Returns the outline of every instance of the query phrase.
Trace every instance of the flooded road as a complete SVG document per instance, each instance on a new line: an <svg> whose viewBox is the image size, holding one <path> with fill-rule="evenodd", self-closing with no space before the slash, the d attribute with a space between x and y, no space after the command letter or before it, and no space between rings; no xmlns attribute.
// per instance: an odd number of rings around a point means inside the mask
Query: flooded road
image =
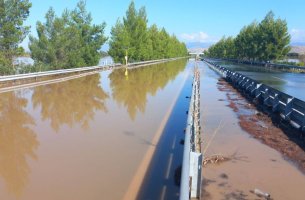
<svg viewBox="0 0 305 200"><path fill-rule="evenodd" d="M305 176L297 168L294 164L288 161L277 151L263 144L241 129L238 119L237 114L228 106L229 102L225 92L219 90L217 85L219 76L205 64L201 63L201 103L203 138L203 151L205 151L205 157L217 154L229 157L229 161L224 162L217 164L210 164L203 168L203 188L202 195L204 199L262 199L253 194L253 190L257 189L269 193L272 199L289 199L300 200L304 199L305 195L304 187L305 183Z"/></svg>
<svg viewBox="0 0 305 200"><path fill-rule="evenodd" d="M264 67L251 65L238 64L227 62L219 62L220 65L234 71L240 72L240 73L249 77L255 80L257 80L265 84L277 89L290 95L305 101L305 87L305 73L293 73L283 72L276 70L272 70Z"/></svg>
<svg viewBox="0 0 305 200"><path fill-rule="evenodd" d="M11 200L31 200L35 199L54 200L71 199L76 200L91 199L121 199L132 196L136 196L160 137L177 99L187 79L186 59L130 70L126 78L124 70L105 71L92 75L63 82L46 85L33 88L0 94L0 199Z"/></svg>

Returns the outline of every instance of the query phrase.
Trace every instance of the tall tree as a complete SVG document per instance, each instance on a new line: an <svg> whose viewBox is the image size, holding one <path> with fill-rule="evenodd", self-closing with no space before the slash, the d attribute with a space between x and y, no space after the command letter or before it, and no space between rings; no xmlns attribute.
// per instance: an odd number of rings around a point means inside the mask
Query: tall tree
<svg viewBox="0 0 305 200"><path fill-rule="evenodd" d="M126 55L128 50L129 50L128 54L129 53L132 51L127 48L130 47L130 42L128 33L125 27L122 22L118 19L114 27L112 27L111 32L111 40L109 44L109 52L108 50L109 55L111 55L115 61L123 63L125 62L124 56Z"/></svg>
<svg viewBox="0 0 305 200"><path fill-rule="evenodd" d="M115 61L124 63L124 56L128 53L129 61L138 61L152 59L175 57L179 56L183 56L187 54L187 50L184 44L179 42L177 38L168 34L163 27L160 31L157 26L153 25L150 27L147 26L147 16L145 8L143 7L136 11L135 5L133 0L126 11L126 15L127 16L123 17L123 23L119 19L115 26L111 30L111 36L109 54L113 57Z"/></svg>
<svg viewBox="0 0 305 200"><path fill-rule="evenodd" d="M274 20L274 14L271 10L259 24L258 31L259 36L258 34L260 44L259 47L258 51L259 55L258 55L260 60L266 61L270 61L276 59L282 58L282 57L286 56L290 49L289 45L290 41L290 36L288 32L287 24L285 20L278 19Z"/></svg>
<svg viewBox="0 0 305 200"><path fill-rule="evenodd" d="M100 51L101 46L105 43L107 39L104 35L104 30L106 26L106 24L104 21L103 23L98 25L92 24L92 20L91 13L87 12L86 7L85 1L80 1L77 5L77 6L70 14L71 18L69 21L69 25L77 29L79 33L79 36L81 48L80 50L85 63L85 64L90 65L96 65L98 62L100 58L99 49Z"/></svg>
<svg viewBox="0 0 305 200"><path fill-rule="evenodd" d="M211 57L226 58L234 58L243 59L251 61L259 60L260 61L270 61L280 59L287 55L290 49L289 45L290 41L290 36L288 32L287 24L285 20L278 19L274 20L274 15L271 10L258 25L255 21L249 25L244 27L237 36L236 38L223 38L218 42L210 47L206 54Z"/></svg>
<svg viewBox="0 0 305 200"><path fill-rule="evenodd" d="M12 58L20 53L20 48L17 46L21 43L28 33L30 27L23 25L24 21L26 20L29 15L29 10L32 4L27 0L0 0L0 65L4 65L8 68L12 63Z"/></svg>
<svg viewBox="0 0 305 200"><path fill-rule="evenodd" d="M151 58L156 58L158 59L162 57L162 49L161 47L162 41L160 37L160 33L158 28L156 24L153 24L148 30L148 37L149 39L152 43Z"/></svg>
<svg viewBox="0 0 305 200"><path fill-rule="evenodd" d="M101 47L107 39L104 35L105 23L98 25L92 24L92 19L91 14L86 11L86 6L84 1L80 1L75 9L71 11L67 10L67 9L63 12L61 17L56 16L54 10L50 8L45 17L45 23L37 22L37 27L38 39L30 35L30 43L29 47L31 51L33 59L51 66L51 68L57 69L64 68L78 67L90 65L95 65L98 63L100 56L99 51Z"/></svg>
<svg viewBox="0 0 305 200"><path fill-rule="evenodd" d="M240 32L236 38L235 41L236 54L237 52L236 58L240 59L253 60L251 61L255 60L256 57L257 59L259 41L258 40L258 24L255 22L254 22L249 25L244 27Z"/></svg>

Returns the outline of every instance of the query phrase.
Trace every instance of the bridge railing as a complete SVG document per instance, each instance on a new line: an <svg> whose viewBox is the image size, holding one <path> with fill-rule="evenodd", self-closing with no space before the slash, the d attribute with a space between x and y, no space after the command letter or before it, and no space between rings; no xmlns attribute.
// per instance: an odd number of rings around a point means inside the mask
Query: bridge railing
<svg viewBox="0 0 305 200"><path fill-rule="evenodd" d="M208 63L208 66L219 73L225 80L231 84L245 95L254 99L256 99L259 104L263 105L274 113L279 115L282 119L286 121L293 127L301 131L301 132L305 132L305 102L299 99L289 95L276 89L252 79L237 72L233 72L211 61L204 59L205 62Z"/></svg>

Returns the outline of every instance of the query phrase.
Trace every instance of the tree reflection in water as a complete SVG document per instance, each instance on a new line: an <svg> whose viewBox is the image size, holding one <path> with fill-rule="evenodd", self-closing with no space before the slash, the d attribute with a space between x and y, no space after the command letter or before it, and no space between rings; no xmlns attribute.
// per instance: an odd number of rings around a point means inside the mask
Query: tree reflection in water
<svg viewBox="0 0 305 200"><path fill-rule="evenodd" d="M33 118L25 111L28 101L22 97L20 93L8 92L10 93L4 93L0 95L0 168L0 175L5 181L8 191L14 194L18 197L22 194L24 188L28 180L28 175L30 171L27 161L28 158L37 159L35 152L39 144L36 137L36 133L30 128L35 125Z"/></svg>
<svg viewBox="0 0 305 200"><path fill-rule="evenodd" d="M164 88L170 80L174 80L179 73L185 69L186 64L187 60L184 59L165 63L144 67L133 69L128 72L128 78L125 78L125 69L121 69L115 70L109 75L111 82L112 95L115 100L121 105L125 106L131 119L134 120L136 116L137 112L145 112L146 103L148 94L154 96L158 90Z"/></svg>
<svg viewBox="0 0 305 200"><path fill-rule="evenodd" d="M76 123L81 125L84 130L89 127L89 123L93 118L96 110L100 110L107 112L105 104L105 100L109 97L103 90L100 85L100 74L94 74L96 75L87 76L59 83L47 85L35 88L33 93L32 100L34 108L41 106L41 115L43 120L50 119L52 127L57 133L61 125L65 124L71 127Z"/></svg>

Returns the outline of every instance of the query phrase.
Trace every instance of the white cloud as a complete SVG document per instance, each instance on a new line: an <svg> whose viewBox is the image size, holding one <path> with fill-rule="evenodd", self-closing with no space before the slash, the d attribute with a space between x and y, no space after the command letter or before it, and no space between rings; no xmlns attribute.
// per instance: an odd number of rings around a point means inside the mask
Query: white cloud
<svg viewBox="0 0 305 200"><path fill-rule="evenodd" d="M184 33L180 35L180 38L183 40L187 42L216 42L217 40L216 38L208 35L207 33L200 31L201 32L193 33Z"/></svg>
<svg viewBox="0 0 305 200"><path fill-rule="evenodd" d="M292 29L290 32L291 37L291 41L294 42L305 42L305 30L297 29Z"/></svg>

